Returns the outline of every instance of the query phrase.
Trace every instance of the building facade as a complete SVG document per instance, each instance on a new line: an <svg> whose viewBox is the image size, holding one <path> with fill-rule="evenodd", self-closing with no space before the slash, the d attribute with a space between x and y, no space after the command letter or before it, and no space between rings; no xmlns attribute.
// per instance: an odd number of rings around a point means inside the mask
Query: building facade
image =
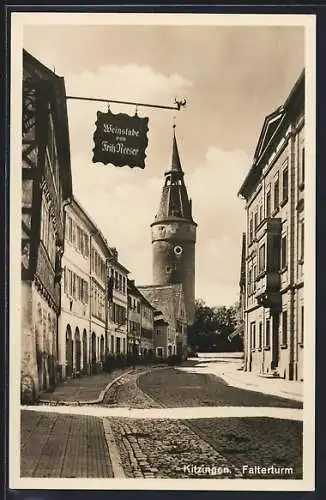
<svg viewBox="0 0 326 500"><path fill-rule="evenodd" d="M22 158L22 199L21 282L22 287L21 304L21 401L33 401L41 391L54 388L60 377L58 358L58 322L61 306L61 260L64 242L63 219L63 209L65 201L71 197L72 190L68 125L64 79L56 75L27 52L23 50L23 61Z"/></svg>
<svg viewBox="0 0 326 500"><path fill-rule="evenodd" d="M110 248L111 254L112 255L108 263L108 275L112 288L112 293L109 299L109 309L108 332L107 351L112 354L118 355L127 353L127 322L128 288L127 283L129 270L121 264L118 259L118 251L114 248Z"/></svg>
<svg viewBox="0 0 326 500"><path fill-rule="evenodd" d="M126 332L127 278L128 270L118 262L118 254L115 249L109 247L106 239L74 196L65 207L65 222L64 227L65 239L64 252L62 261L63 271L61 311L59 343L59 358L64 378L81 374L92 374L101 371L106 355L126 353Z"/></svg>
<svg viewBox="0 0 326 500"><path fill-rule="evenodd" d="M275 111L266 117L257 145L252 166L238 193L246 200L247 224L246 247L245 332L245 369L263 374L279 376L291 380L303 380L304 330L304 200L305 162L304 124L305 80L303 71L285 103Z"/></svg>
<svg viewBox="0 0 326 500"><path fill-rule="evenodd" d="M60 323L60 361L64 377L95 373L100 370L104 359L107 345L106 340L106 334L108 326L107 279L107 264L112 256L105 238L76 199L72 198L65 208L65 222L64 226L65 242L63 261L63 268L64 278L62 284L62 311Z"/></svg>
<svg viewBox="0 0 326 500"><path fill-rule="evenodd" d="M144 358L154 356L154 344L153 340L154 334L154 313L155 309L145 297L141 293L141 353Z"/></svg>
<svg viewBox="0 0 326 500"><path fill-rule="evenodd" d="M159 209L154 221L151 225L152 235L153 261L153 285L172 285L181 283L183 287L188 323L192 324L194 318L195 296L195 259L196 225L192 216L192 204L188 196L184 180L184 173L182 169L175 134L173 134L173 142L172 161L170 169L165 174L165 181L162 193Z"/></svg>
<svg viewBox="0 0 326 500"><path fill-rule="evenodd" d="M90 311L91 289L90 273L91 261L90 243L93 226L87 215L77 202L73 199L65 208L65 218L64 222L65 236L64 254L62 260L63 273L60 328L59 360L62 367L63 378L81 373L88 373L90 369L89 364L90 358L89 354L91 323Z"/></svg>
<svg viewBox="0 0 326 500"><path fill-rule="evenodd" d="M154 326L153 347L155 356L166 358L175 355L181 355L184 359L187 355L187 332L188 320L186 310L186 306L182 284L176 284L172 285L165 285L161 286L155 285L138 287L140 291L146 298L155 310L154 313Z"/></svg>
<svg viewBox="0 0 326 500"><path fill-rule="evenodd" d="M153 356L153 340L154 320L153 307L135 285L134 280L128 280L128 353L140 356Z"/></svg>

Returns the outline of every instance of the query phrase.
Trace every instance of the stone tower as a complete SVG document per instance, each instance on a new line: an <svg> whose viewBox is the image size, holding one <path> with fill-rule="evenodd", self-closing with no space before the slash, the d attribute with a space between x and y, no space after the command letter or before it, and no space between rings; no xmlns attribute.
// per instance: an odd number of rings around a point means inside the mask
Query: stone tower
<svg viewBox="0 0 326 500"><path fill-rule="evenodd" d="M195 295L195 260L196 224L192 217L192 204L188 196L184 180L184 173L182 169L176 139L174 131L173 138L172 163L170 168L165 174L165 179L159 209L154 221L151 225L152 233L153 257L153 285L182 284L185 298L185 302L188 324L193 323Z"/></svg>

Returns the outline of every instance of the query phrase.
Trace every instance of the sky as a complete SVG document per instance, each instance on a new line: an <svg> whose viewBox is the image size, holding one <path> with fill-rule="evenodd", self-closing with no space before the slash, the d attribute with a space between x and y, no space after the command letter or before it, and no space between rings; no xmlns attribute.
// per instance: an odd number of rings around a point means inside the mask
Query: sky
<svg viewBox="0 0 326 500"><path fill-rule="evenodd" d="M299 26L168 26L58 25L24 25L24 48L49 68L65 78L67 95L132 101L173 106L175 97L187 99L187 105L179 111L138 108L138 116L149 118L148 144L145 169L96 164L92 162L93 137L97 111L107 111L106 103L67 100L74 194L107 238L110 245L117 247L120 262L130 270L130 276L139 285L152 284L152 254L150 226L158 209L165 173L171 164L173 125L174 121L180 157L188 193L193 201L193 216L198 225L196 249L196 296L211 306L231 305L238 301L242 234L245 230L245 204L236 195L249 169L265 116L284 102L304 66L304 29ZM111 112L134 114L135 106L111 104Z"/></svg>

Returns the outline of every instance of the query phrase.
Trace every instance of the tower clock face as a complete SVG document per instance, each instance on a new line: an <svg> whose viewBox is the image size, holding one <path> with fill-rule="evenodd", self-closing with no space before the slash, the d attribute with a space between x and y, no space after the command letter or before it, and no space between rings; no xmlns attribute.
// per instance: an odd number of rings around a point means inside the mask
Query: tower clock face
<svg viewBox="0 0 326 500"><path fill-rule="evenodd" d="M182 255L183 249L180 245L176 245L173 250L175 255L178 257L180 257Z"/></svg>

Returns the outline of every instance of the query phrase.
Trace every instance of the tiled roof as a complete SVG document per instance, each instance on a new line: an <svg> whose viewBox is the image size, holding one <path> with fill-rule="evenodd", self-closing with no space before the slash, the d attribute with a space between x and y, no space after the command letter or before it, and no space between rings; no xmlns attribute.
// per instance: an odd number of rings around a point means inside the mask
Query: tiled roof
<svg viewBox="0 0 326 500"><path fill-rule="evenodd" d="M176 326L176 320L180 318L180 313L181 307L184 302L183 290L181 284L176 284L172 285L162 285L140 286L138 287L140 291L147 299L155 309L159 309L162 312L164 320L169 322L171 325Z"/></svg>
<svg viewBox="0 0 326 500"><path fill-rule="evenodd" d="M128 278L127 282L128 286L128 294L133 295L137 297L142 301L149 307L153 309L155 309L154 308L147 298L139 289L140 288L136 286L134 280L129 280Z"/></svg>

